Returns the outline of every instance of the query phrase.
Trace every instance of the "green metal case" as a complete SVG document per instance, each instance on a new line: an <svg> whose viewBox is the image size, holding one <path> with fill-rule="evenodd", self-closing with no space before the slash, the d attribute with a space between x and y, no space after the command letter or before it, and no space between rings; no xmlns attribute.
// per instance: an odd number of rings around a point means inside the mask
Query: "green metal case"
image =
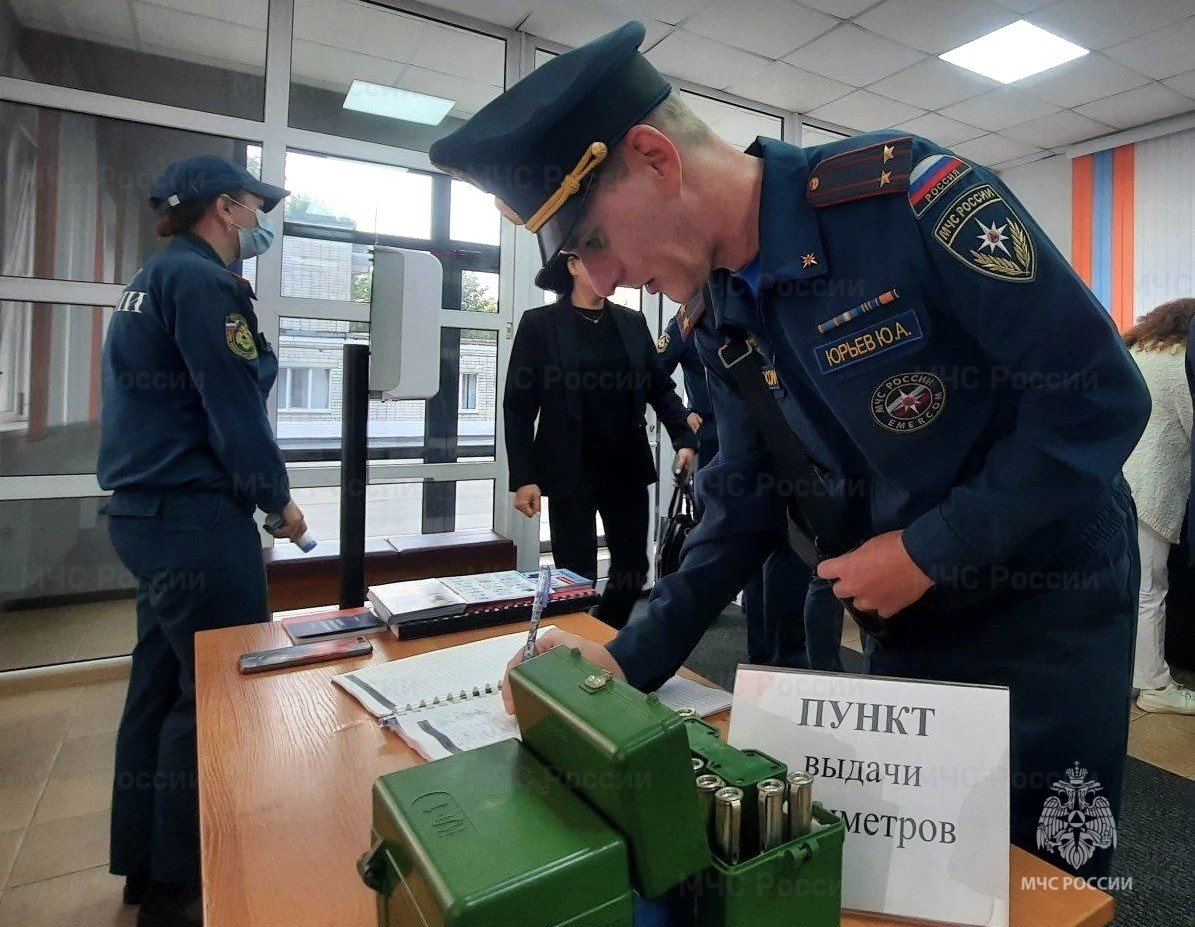
<svg viewBox="0 0 1195 927"><path fill-rule="evenodd" d="M841 898L841 861L845 827L843 822L815 802L813 814L819 829L731 866L713 854L710 868L690 884L696 895L697 927L786 927L797 922L803 927L832 927L839 923ZM736 748L723 741L717 729L693 717L684 722L691 752L705 761L703 771L718 775L726 784L742 789L742 839L744 846L759 846L759 818L756 787L762 779L786 779L787 766L758 750Z"/></svg>
<svg viewBox="0 0 1195 927"><path fill-rule="evenodd" d="M786 765L757 750L735 748L723 741L717 729L696 718L686 718L685 727L691 753L704 761L703 771L719 776L726 785L743 789L742 810L742 841L745 846L757 846L759 838L759 821L756 786L762 780L771 778L783 781L788 773Z"/></svg>
<svg viewBox="0 0 1195 927"><path fill-rule="evenodd" d="M373 787L373 845L358 864L364 881L378 893L378 924L388 927L631 927L633 919L626 846L622 836L565 786L532 753L509 740L380 777Z"/></svg>
<svg viewBox="0 0 1195 927"><path fill-rule="evenodd" d="M743 790L742 845L759 847L756 787L763 778L784 779L787 767L760 751L735 749L722 741L716 729L695 718L683 718L658 700L606 675L571 648L556 648L514 668L509 679L524 744L510 740L381 777L374 785L373 845L359 863L363 880L378 893L379 927L633 927L632 883L643 899L671 898L698 927L835 927L840 916L844 823L815 802L813 831L729 866L713 852L695 785L692 756L703 759L702 769Z"/></svg>
<svg viewBox="0 0 1195 927"><path fill-rule="evenodd" d="M653 899L710 866L710 850L695 792L689 744L682 719L652 694L646 695L623 681L613 679L583 658L577 649L558 647L512 668L509 681L524 744L606 818L627 839L633 887L645 898Z"/></svg>
<svg viewBox="0 0 1195 927"><path fill-rule="evenodd" d="M717 729L698 718L685 718L685 729L691 754L702 758L708 771L719 776L726 784L742 788L752 787L765 778L784 779L787 773L786 765L757 750L734 748L724 741Z"/></svg>
<svg viewBox="0 0 1195 927"><path fill-rule="evenodd" d="M842 856L845 824L815 801L812 815L821 827L807 834L731 867L714 856L710 869L690 884L696 896L696 926L701 927L835 927L840 923L841 902Z"/></svg>

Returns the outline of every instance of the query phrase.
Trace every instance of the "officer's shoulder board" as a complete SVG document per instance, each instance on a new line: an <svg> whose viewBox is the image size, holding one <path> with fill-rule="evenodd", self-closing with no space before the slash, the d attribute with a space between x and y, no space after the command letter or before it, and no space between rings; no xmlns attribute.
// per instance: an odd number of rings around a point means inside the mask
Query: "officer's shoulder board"
<svg viewBox="0 0 1195 927"><path fill-rule="evenodd" d="M821 208L881 195L903 192L907 189L910 175L912 148L912 137L901 137L833 155L820 162L811 173L807 185L807 198L814 207Z"/></svg>

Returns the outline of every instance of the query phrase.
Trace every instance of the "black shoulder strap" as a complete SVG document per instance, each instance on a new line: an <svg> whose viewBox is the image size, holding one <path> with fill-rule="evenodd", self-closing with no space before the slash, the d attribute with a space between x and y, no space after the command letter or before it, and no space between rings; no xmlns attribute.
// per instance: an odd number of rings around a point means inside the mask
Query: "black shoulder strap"
<svg viewBox="0 0 1195 927"><path fill-rule="evenodd" d="M844 553L855 545L843 536L842 515L830 502L818 467L810 458L802 442L784 418L765 381L764 366L759 353L752 343L742 338L731 338L720 347L719 356L724 367L731 376L774 463L795 527L807 536L805 542L793 547L812 565L822 558Z"/></svg>
<svg viewBox="0 0 1195 927"><path fill-rule="evenodd" d="M789 543L797 554L814 568L821 559L845 554L856 546L859 540L850 536L846 518L831 501L818 467L810 458L801 440L788 424L766 385L762 359L752 343L742 338L731 338L718 350L723 366L730 374L773 460L788 507ZM888 624L875 612L855 608L852 600L842 600L844 606L861 628L881 642L889 636Z"/></svg>

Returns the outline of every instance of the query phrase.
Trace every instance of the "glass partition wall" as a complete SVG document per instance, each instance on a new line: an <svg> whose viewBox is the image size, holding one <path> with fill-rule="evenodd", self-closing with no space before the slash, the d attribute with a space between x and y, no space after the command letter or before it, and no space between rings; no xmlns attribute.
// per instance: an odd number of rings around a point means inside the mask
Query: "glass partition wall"
<svg viewBox="0 0 1195 927"><path fill-rule="evenodd" d="M239 269L256 287L261 328L278 348L281 369L270 410L298 500L318 537L337 534L342 345L368 339L373 246L426 249L442 263L440 392L430 400L370 404L368 533L372 538L490 527L516 540L524 569L539 557L539 531L510 510L499 408L511 338L520 313L543 300L533 283L539 252L531 237L501 219L490 197L433 169L426 149L559 47L454 13L398 0L146 0L0 0L0 670L129 653L133 640L132 582L109 545L95 471L100 410L99 359L109 317L132 273L160 246L146 201L149 184L168 163L193 154L218 153L293 191L282 210L280 243ZM798 123L767 106L751 109L727 94L678 82L706 118L737 143L753 118L769 121L768 135ZM630 290L617 295L658 330L663 312L659 299Z"/></svg>

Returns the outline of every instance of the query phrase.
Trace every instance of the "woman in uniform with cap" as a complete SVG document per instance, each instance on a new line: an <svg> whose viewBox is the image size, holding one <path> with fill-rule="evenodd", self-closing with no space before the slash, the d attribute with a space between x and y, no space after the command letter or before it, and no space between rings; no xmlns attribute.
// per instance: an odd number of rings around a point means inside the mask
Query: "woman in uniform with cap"
<svg viewBox="0 0 1195 927"><path fill-rule="evenodd" d="M274 536L295 540L305 532L304 515L292 500L284 462L268 420L266 400L278 372L278 358L258 328L251 285L229 267L268 249L274 234L266 215L287 193L252 177L243 167L211 155L171 164L154 185L149 203L159 214L156 231L170 242L135 274L112 315L102 358L102 435L98 466L99 484L113 493L107 509L110 536L119 558L137 579L137 636L127 697L117 737L111 832L111 871L126 877L125 902L142 904L138 927L200 924L197 766L193 636L197 631L268 620L267 589L254 508L283 516Z"/></svg>

